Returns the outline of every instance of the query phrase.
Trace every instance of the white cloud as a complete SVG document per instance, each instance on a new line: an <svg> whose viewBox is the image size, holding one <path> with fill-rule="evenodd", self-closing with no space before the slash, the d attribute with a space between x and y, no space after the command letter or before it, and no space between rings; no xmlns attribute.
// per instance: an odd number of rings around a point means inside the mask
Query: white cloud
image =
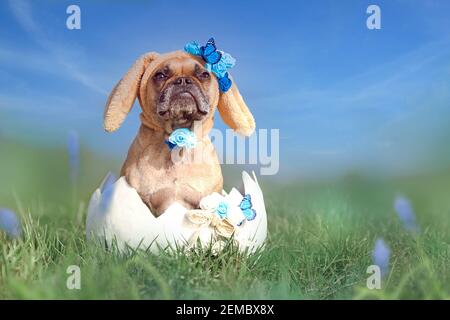
<svg viewBox="0 0 450 320"><path fill-rule="evenodd" d="M32 16L32 12L31 5L29 2L21 0L10 0L9 3L12 12L17 21L27 32L31 33L35 33L40 32L38 25L35 22Z"/></svg>
<svg viewBox="0 0 450 320"><path fill-rule="evenodd" d="M294 109L298 110L298 106L307 107L322 107L328 110L335 108L342 110L350 108L358 108L373 107L365 102L385 97L392 98L398 96L403 96L405 91L410 91L411 86L417 85L421 86L428 81L420 75L423 70L430 70L443 67L436 62L450 56L450 38L446 38L428 43L416 49L383 64L373 66L369 60L367 70L342 80L324 88L300 88L276 95L264 96L254 99L253 103L263 104L277 110L282 102L284 110Z"/></svg>
<svg viewBox="0 0 450 320"><path fill-rule="evenodd" d="M9 4L14 17L19 25L26 31L35 42L39 46L49 54L44 57L40 56L36 57L32 54L28 54L24 57L23 55L10 54L7 50L0 51L0 58L9 58L10 61L16 61L20 63L31 64L29 60L40 60L39 64L34 64L30 67L46 68L51 72L55 72L60 76L74 80L80 83L90 89L102 95L107 95L108 91L98 84L98 81L90 74L86 72L76 63L67 57L73 54L73 50L68 50L47 38L39 25L33 17L32 7L30 2L23 0L10 0Z"/></svg>

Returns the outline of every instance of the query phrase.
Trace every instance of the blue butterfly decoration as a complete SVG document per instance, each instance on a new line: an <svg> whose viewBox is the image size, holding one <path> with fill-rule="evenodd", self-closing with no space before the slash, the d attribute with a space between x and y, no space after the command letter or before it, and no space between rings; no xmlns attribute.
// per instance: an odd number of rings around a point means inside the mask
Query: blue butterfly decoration
<svg viewBox="0 0 450 320"><path fill-rule="evenodd" d="M253 204L252 206L251 196L248 194L246 194L243 198L240 204L240 208L242 211L245 217L248 221L254 220L256 216L256 211L252 208Z"/></svg>
<svg viewBox="0 0 450 320"><path fill-rule="evenodd" d="M189 53L197 56L201 56L204 61L206 62L205 67L209 72L213 72L217 77L220 92L226 92L232 87L232 82L229 76L227 71L234 66L235 60L230 54L217 50L214 38L210 38L205 46L201 46L195 41L190 42L185 45L184 50Z"/></svg>
<svg viewBox="0 0 450 320"><path fill-rule="evenodd" d="M222 53L219 51L217 49L214 38L210 38L206 44L207 45L200 47L200 52L202 57L205 61L206 62L210 64L215 64L219 62L222 57Z"/></svg>

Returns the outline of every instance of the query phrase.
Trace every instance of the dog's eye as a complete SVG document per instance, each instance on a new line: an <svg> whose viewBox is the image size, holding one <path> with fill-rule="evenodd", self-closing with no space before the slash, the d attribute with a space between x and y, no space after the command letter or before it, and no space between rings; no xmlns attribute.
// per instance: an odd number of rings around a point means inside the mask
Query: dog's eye
<svg viewBox="0 0 450 320"><path fill-rule="evenodd" d="M152 77L156 80L165 80L167 77L164 73L160 72L158 72Z"/></svg>
<svg viewBox="0 0 450 320"><path fill-rule="evenodd" d="M209 73L205 71L206 72L202 72L199 76L199 78L205 80L210 78L210 74Z"/></svg>

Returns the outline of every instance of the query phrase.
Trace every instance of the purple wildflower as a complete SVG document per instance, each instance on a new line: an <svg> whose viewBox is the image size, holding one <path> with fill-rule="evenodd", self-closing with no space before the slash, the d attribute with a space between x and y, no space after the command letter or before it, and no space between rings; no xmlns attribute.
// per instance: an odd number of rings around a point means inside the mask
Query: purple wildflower
<svg viewBox="0 0 450 320"><path fill-rule="evenodd" d="M116 181L116 177L110 172L108 172L102 183L100 188L102 196L101 200L101 204L102 208L104 211L108 210L109 206L111 202L115 191L114 184Z"/></svg>
<svg viewBox="0 0 450 320"><path fill-rule="evenodd" d="M410 202L407 198L402 196L397 196L394 202L394 208L402 223L405 228L409 231L417 231L418 229L416 222L416 217L414 211Z"/></svg>
<svg viewBox="0 0 450 320"><path fill-rule="evenodd" d="M102 193L116 182L117 179L116 179L115 175L110 172L108 172L103 181L100 188Z"/></svg>
<svg viewBox="0 0 450 320"><path fill-rule="evenodd" d="M375 243L374 249L372 255L374 265L380 266L379 267L381 271L381 275L385 277L389 271L390 249L382 238L378 238Z"/></svg>
<svg viewBox="0 0 450 320"><path fill-rule="evenodd" d="M8 209L4 208L0 208L0 231L4 231L7 235L13 238L17 238L21 236L22 232L21 224L20 221L17 216L14 212Z"/></svg>

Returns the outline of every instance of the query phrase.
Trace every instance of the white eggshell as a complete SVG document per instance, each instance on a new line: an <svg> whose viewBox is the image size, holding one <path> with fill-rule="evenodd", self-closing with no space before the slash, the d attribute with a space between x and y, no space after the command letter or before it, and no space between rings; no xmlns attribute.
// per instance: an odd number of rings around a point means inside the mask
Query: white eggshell
<svg viewBox="0 0 450 320"><path fill-rule="evenodd" d="M153 252L157 252L168 247L182 247L188 245L191 238L197 233L201 244L205 246L210 245L214 237L214 228L210 226L200 228L186 218L187 209L178 203L174 203L160 216L156 218L142 201L136 190L127 183L125 177L121 177L113 184L107 187L102 186L93 193L89 204L86 225L86 232L88 240L94 238L103 240L110 244L114 241L120 250L124 250L128 246L132 248L148 249ZM267 233L267 219L263 195L253 172L254 180L244 171L242 175L246 195L250 194L253 206L257 214L254 220L247 222L239 206L244 196L234 188L229 193L223 192L222 194L214 193L202 199L200 205L201 209L213 209L221 202L226 202L229 207L227 215L229 221L237 228L233 236L241 251L253 252L263 246ZM215 248L221 248L221 243L213 244ZM246 221L237 226L242 220Z"/></svg>

